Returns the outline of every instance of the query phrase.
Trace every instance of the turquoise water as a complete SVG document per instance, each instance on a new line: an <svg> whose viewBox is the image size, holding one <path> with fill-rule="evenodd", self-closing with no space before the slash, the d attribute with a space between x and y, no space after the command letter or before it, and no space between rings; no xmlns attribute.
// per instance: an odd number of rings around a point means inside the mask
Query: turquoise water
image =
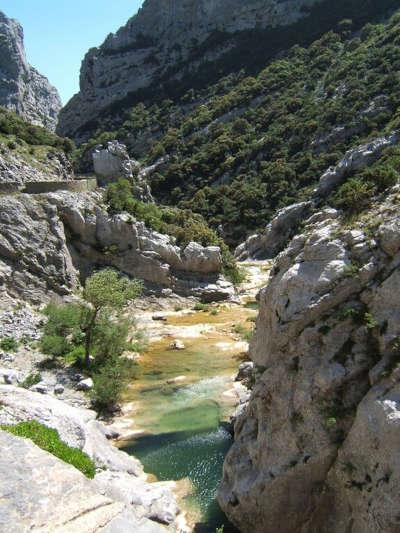
<svg viewBox="0 0 400 533"><path fill-rule="evenodd" d="M253 310L235 308L224 311L217 316L201 313L189 316L172 318L167 321L183 327L201 323L213 323L218 329L196 338L184 338L185 350L170 350L171 337L150 344L150 350L142 356L139 365L137 380L133 383L126 400L135 405L132 415L133 429L140 429L144 434L123 449L141 460L147 473L155 475L158 480L189 480L190 489L181 502L182 508L187 512L190 523L197 522L194 531L198 533L215 533L216 528L225 525L224 533L236 532L220 509L215 498L218 485L222 476L223 461L232 443L232 438L222 421L227 419L234 408L223 394L232 387L232 377L237 370L239 350L232 341L230 331L237 321L245 322L246 318L255 314ZM231 348L220 349L221 343L231 343Z"/></svg>
<svg viewBox="0 0 400 533"><path fill-rule="evenodd" d="M142 437L132 446L125 449L140 459L144 465L146 472L153 473L160 480L177 480L185 478L189 478L193 485L195 491L194 495L189 497L187 504L200 509L202 521L195 526L195 533L214 533L217 527L224 525L224 533L232 533L236 531L228 522L215 500L215 494L221 478L224 458L231 444L231 436L222 426L213 430L200 432L180 432Z"/></svg>

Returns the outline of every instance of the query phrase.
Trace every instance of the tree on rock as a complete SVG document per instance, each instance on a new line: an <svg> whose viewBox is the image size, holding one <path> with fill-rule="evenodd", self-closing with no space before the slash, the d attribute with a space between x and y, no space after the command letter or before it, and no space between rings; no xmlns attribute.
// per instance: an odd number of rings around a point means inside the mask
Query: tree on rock
<svg viewBox="0 0 400 533"><path fill-rule="evenodd" d="M86 281L83 293L83 298L86 303L82 328L85 338L84 344L85 348L85 366L90 367L90 355L93 344L95 329L104 317L105 313L110 314L120 312L129 301L135 299L141 294L143 286L141 281L137 280L132 280L120 276L114 269L105 269L95 273L90 277Z"/></svg>

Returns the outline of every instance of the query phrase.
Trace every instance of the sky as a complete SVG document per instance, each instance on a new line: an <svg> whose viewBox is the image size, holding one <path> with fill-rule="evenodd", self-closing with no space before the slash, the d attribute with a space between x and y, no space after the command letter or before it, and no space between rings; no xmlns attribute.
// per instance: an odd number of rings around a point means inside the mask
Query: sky
<svg viewBox="0 0 400 533"><path fill-rule="evenodd" d="M137 12L144 0L0 0L0 9L10 18L17 19L22 25L24 29L26 51L29 63L48 78L50 82L57 88L64 104L79 90L79 74L81 62L85 54L91 47L100 45L109 33L115 31Z"/></svg>

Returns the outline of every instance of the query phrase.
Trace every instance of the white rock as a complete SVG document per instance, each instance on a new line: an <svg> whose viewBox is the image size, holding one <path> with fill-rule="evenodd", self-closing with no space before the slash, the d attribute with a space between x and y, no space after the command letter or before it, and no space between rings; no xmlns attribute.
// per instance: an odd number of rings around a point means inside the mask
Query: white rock
<svg viewBox="0 0 400 533"><path fill-rule="evenodd" d="M79 381L76 388L81 391L89 391L92 389L93 389L94 384L92 378L89 378Z"/></svg>

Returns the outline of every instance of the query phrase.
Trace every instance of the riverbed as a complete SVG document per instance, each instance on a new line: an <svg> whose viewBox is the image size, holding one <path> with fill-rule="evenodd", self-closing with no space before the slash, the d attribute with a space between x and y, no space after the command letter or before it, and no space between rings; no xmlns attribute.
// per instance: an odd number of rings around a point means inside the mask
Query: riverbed
<svg viewBox="0 0 400 533"><path fill-rule="evenodd" d="M120 447L139 458L143 464L146 472L161 481L178 480L180 503L194 532L214 533L217 527L225 525L224 533L236 531L226 520L215 499L216 490L222 475L223 460L233 441L226 423L237 405L246 399L248 393L244 386L234 381L240 362L247 359L248 343L248 334L253 328L257 310L255 296L259 288L266 284L270 264L261 262L243 264L247 274L246 281L239 290L238 302L213 305L200 310L191 302L184 308L167 309L158 314L143 312L139 318L139 325L149 333L149 348L138 360L138 373L125 398L123 415L118 421L119 428L123 428L124 441L120 442Z"/></svg>

